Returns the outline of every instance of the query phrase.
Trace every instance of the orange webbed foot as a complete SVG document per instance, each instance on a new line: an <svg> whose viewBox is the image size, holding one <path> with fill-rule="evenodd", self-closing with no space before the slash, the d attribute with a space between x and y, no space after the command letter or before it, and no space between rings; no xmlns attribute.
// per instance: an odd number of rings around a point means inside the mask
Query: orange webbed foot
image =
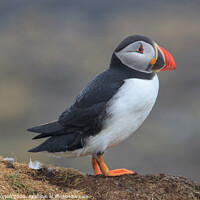
<svg viewBox="0 0 200 200"><path fill-rule="evenodd" d="M97 157L92 159L92 166L93 164L94 173L95 175L100 174L101 174L102 171L102 174L105 176L120 176L126 174L136 174L133 171L125 169L119 169L111 170L111 172L105 164L103 160L103 159L102 155L98 155ZM101 169L101 172L100 171Z"/></svg>
<svg viewBox="0 0 200 200"><path fill-rule="evenodd" d="M133 171L129 170L122 168L124 169L117 169L109 171L109 172L107 176L120 176L126 174L135 174Z"/></svg>

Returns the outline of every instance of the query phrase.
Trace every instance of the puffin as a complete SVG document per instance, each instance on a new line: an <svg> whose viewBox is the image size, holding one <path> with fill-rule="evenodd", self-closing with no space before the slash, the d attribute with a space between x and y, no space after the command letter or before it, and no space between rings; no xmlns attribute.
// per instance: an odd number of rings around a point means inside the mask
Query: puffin
<svg viewBox="0 0 200 200"><path fill-rule="evenodd" d="M102 174L105 176L120 176L126 174L134 174L133 170L119 169L109 170L103 160L103 155L105 151L113 146L118 144L126 139L136 131L148 116L157 98L159 87L159 81L156 72L176 69L175 61L169 52L156 44L153 40L146 36L140 35L133 35L126 38L117 46L112 55L109 67L89 82L76 97L71 105L55 121L40 125L27 129L29 132L40 133L32 139L36 139L47 138L44 142L37 146L29 150L29 152L43 152L43 151L65 157L75 157L91 155L92 159L92 166L94 171L94 175Z"/></svg>

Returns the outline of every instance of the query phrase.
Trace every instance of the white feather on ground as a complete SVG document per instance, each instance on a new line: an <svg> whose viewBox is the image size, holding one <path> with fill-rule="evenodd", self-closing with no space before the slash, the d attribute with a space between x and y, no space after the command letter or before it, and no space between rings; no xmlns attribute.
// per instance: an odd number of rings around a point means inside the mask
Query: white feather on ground
<svg viewBox="0 0 200 200"><path fill-rule="evenodd" d="M38 170L42 168L42 164L38 161L33 161L33 163L30 157L29 168L36 170Z"/></svg>
<svg viewBox="0 0 200 200"><path fill-rule="evenodd" d="M12 162L15 162L15 159L13 158L6 157L5 156L4 161Z"/></svg>

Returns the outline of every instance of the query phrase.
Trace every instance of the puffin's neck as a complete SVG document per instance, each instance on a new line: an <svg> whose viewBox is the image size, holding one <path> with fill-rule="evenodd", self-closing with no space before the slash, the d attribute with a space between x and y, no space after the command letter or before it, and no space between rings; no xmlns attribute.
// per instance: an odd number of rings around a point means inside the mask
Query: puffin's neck
<svg viewBox="0 0 200 200"><path fill-rule="evenodd" d="M129 67L121 62L117 56L113 53L110 64L110 69L120 70L122 74L123 73L126 73L130 78L134 77L132 78L137 78L150 80L154 77L155 73L153 72L149 72L147 73L140 71L137 70Z"/></svg>

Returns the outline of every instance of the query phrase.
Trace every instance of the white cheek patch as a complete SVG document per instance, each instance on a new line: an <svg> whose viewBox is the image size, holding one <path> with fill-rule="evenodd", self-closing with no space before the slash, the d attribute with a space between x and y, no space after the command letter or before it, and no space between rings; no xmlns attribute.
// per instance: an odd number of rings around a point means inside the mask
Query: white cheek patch
<svg viewBox="0 0 200 200"><path fill-rule="evenodd" d="M144 53L138 53L137 50L139 44L132 44L120 51L115 53L116 55L123 64L129 67L146 73L151 73L148 71L146 71L147 68L151 59L154 57L155 57L155 51L153 47L149 44L145 42L139 42L142 43L144 49Z"/></svg>
<svg viewBox="0 0 200 200"><path fill-rule="evenodd" d="M116 55L123 64L129 67L138 71L140 71L148 73L148 72L144 70L147 68L149 62L146 59L142 54L135 52L126 52L122 53L118 52L120 53L116 53Z"/></svg>
<svg viewBox="0 0 200 200"><path fill-rule="evenodd" d="M130 67L133 66L134 66L138 63L136 62L137 60L135 59L133 59L137 57L136 52L119 52L117 53L116 54L118 58L119 58L122 63Z"/></svg>

